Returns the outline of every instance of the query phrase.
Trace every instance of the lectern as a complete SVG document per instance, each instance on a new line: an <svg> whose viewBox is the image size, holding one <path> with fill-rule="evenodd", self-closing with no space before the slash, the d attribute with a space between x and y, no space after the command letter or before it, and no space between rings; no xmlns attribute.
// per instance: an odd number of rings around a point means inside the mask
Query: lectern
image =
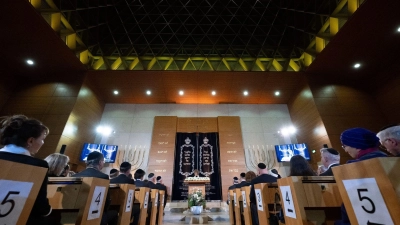
<svg viewBox="0 0 400 225"><path fill-rule="evenodd" d="M201 190L205 198L205 185L211 182L209 177L187 177L184 181L188 186L188 195L198 190Z"/></svg>

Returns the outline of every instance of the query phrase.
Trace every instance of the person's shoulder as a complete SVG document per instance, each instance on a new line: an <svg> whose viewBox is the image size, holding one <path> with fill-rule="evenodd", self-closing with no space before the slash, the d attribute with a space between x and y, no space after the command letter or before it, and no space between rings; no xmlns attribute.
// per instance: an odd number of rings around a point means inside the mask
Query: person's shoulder
<svg viewBox="0 0 400 225"><path fill-rule="evenodd" d="M8 161L25 164L29 165L42 167L47 168L49 168L48 164L45 160L36 158L30 156L19 154L12 153L6 152L0 152L0 159L2 159Z"/></svg>

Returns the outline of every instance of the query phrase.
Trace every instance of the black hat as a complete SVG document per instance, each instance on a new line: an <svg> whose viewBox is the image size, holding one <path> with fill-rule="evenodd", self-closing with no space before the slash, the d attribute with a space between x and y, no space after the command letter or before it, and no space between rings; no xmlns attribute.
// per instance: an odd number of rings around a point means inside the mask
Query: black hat
<svg viewBox="0 0 400 225"><path fill-rule="evenodd" d="M87 157L87 161L95 160L99 159L104 158L104 155L101 153L96 151L92 151L94 152L89 153Z"/></svg>
<svg viewBox="0 0 400 225"><path fill-rule="evenodd" d="M245 177L245 173L243 171L240 175L240 177L244 178Z"/></svg>
<svg viewBox="0 0 400 225"><path fill-rule="evenodd" d="M154 173L150 173L149 175L148 173L148 178L150 179L154 177L156 175Z"/></svg>
<svg viewBox="0 0 400 225"><path fill-rule="evenodd" d="M238 178L236 177L234 177L233 180L238 180Z"/></svg>
<svg viewBox="0 0 400 225"><path fill-rule="evenodd" d="M263 163L259 163L258 166L259 169L266 169L266 165Z"/></svg>
<svg viewBox="0 0 400 225"><path fill-rule="evenodd" d="M271 172L278 175L278 171L275 169L271 169Z"/></svg>
<svg viewBox="0 0 400 225"><path fill-rule="evenodd" d="M156 180L158 181L162 179L162 177L161 176L157 176Z"/></svg>
<svg viewBox="0 0 400 225"><path fill-rule="evenodd" d="M110 170L110 175L114 173L119 172L117 169L114 168Z"/></svg>
<svg viewBox="0 0 400 225"><path fill-rule="evenodd" d="M336 150L332 148L328 148L326 149L330 154L335 155L339 155L339 152Z"/></svg>

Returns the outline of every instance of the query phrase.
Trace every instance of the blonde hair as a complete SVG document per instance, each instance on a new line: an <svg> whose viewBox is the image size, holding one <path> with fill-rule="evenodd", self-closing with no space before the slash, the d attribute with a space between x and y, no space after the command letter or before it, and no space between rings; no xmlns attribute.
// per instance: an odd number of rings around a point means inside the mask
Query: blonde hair
<svg viewBox="0 0 400 225"><path fill-rule="evenodd" d="M60 176L64 170L65 166L67 165L69 161L69 157L63 154L57 153L53 153L45 158L44 160L47 161L47 162L49 166L48 174L51 175L56 176Z"/></svg>

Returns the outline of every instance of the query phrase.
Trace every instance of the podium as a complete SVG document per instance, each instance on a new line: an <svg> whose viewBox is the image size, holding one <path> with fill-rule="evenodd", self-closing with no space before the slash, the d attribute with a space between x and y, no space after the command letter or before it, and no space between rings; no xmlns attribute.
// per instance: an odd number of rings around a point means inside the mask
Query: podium
<svg viewBox="0 0 400 225"><path fill-rule="evenodd" d="M188 185L188 195L193 192L199 190L204 194L204 198L206 193L205 189L205 185L210 183L210 178L208 177L187 177L184 181L184 183Z"/></svg>

